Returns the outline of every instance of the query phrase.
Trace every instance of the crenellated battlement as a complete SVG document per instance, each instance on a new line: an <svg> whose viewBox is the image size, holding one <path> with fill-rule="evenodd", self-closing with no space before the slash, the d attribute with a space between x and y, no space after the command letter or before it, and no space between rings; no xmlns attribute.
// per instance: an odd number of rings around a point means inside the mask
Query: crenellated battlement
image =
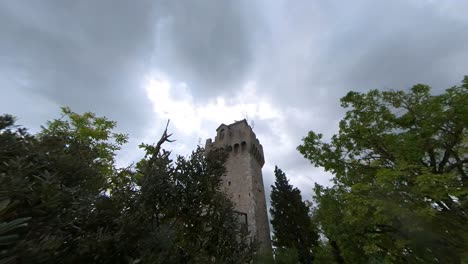
<svg viewBox="0 0 468 264"><path fill-rule="evenodd" d="M205 149L209 149L213 147L226 147L227 150L234 155L241 155L245 154L250 153L254 158L260 165L262 168L265 162L263 148L252 129L245 119L244 119L229 125L222 124L218 127L216 136L214 142L210 139L207 139Z"/></svg>

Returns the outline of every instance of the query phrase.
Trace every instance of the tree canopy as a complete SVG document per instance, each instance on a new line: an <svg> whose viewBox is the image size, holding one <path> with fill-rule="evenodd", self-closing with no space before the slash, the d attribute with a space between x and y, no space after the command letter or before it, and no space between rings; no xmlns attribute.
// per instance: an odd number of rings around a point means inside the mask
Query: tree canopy
<svg viewBox="0 0 468 264"><path fill-rule="evenodd" d="M449 88L444 93L432 95L430 86L419 84L414 86L408 91L386 91L372 90L366 93L350 92L341 99L341 106L348 109L339 126L339 132L328 141L322 140L322 134L311 131L297 149L316 166L322 167L333 174L333 188L316 185L315 194L318 206L315 212L321 229L328 242L329 250L337 263L408 263L460 263L467 260L468 242L468 77L464 78L462 85Z"/></svg>
<svg viewBox="0 0 468 264"><path fill-rule="evenodd" d="M91 113L78 114L67 108L62 108L62 117L47 123L38 134L31 134L24 128L15 125L15 118L10 115L0 116L0 263L249 263L254 261L255 246L248 243L246 228L241 225L232 203L220 189L228 152L222 149L205 150L199 146L187 157L171 155L165 144L173 141L166 129L157 144L140 144L146 156L127 168L117 168L115 161L116 153L127 140L127 135L114 132L117 123ZM275 167L276 180L271 193L271 212L277 263L468 263L468 76L461 85L452 87L439 94L431 94L430 86L418 84L406 91L386 91L350 92L340 100L347 112L339 124L339 131L328 140L322 134L310 131L298 148L299 152L315 166L322 167L333 175L331 187L315 185L314 203L303 201L299 189L292 186L283 171Z"/></svg>
<svg viewBox="0 0 468 264"><path fill-rule="evenodd" d="M200 146L188 157L178 157L172 161L169 151L162 148L163 143L171 141L166 131L156 145L141 144L147 155L135 165L127 168L117 168L115 164L115 153L127 139L126 135L113 132L116 123L90 113L78 114L64 107L61 118L48 123L38 135L31 135L24 129L14 125L14 118L8 115L0 116L0 263L228 263L245 263L252 259L252 246L246 243L245 234L238 221L231 202L220 190L220 183L227 154L223 149L215 149L206 154Z"/></svg>

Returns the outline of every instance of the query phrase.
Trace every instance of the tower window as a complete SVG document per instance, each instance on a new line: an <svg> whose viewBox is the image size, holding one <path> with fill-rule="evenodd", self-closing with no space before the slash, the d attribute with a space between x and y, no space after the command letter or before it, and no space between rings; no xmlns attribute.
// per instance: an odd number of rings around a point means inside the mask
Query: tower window
<svg viewBox="0 0 468 264"><path fill-rule="evenodd" d="M246 143L244 140L241 144L241 150L243 153L246 149Z"/></svg>
<svg viewBox="0 0 468 264"><path fill-rule="evenodd" d="M234 153L238 153L239 149L239 144L236 143L234 146Z"/></svg>
<svg viewBox="0 0 468 264"><path fill-rule="evenodd" d="M231 181L229 181L228 184L228 186L231 186Z"/></svg>

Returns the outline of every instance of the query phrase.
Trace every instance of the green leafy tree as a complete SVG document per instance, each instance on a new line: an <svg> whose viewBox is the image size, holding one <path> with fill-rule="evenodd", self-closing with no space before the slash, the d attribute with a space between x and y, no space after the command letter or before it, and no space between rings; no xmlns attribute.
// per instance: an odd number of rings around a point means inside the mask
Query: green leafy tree
<svg viewBox="0 0 468 264"><path fill-rule="evenodd" d="M252 248L247 242L231 203L219 189L221 178L224 173L224 164L227 154L221 149L205 154L203 148L198 148L188 157L177 157L175 163L170 157L170 152L162 149L162 143L171 142L166 130L156 145L142 145L147 154L135 167L115 168L115 153L126 140L126 135L113 133L116 123L90 113L78 114L65 107L61 118L48 123L38 135L31 135L23 128L15 127L13 117L5 115L0 118L0 263L214 263L248 263L252 258Z"/></svg>
<svg viewBox="0 0 468 264"><path fill-rule="evenodd" d="M243 232L230 200L220 190L221 178L225 171L224 164L227 157L227 152L221 149L213 150L206 154L202 148L197 148L189 158L179 156L174 164L170 160L168 151L158 151L159 147L145 145L148 156L138 164L139 171L143 176L139 206L141 208L139 213L130 213L129 217L142 216L137 220L132 222L138 225L142 235L163 230L170 235L166 247L152 248L156 241L152 241L159 236L148 237L149 241L142 248L136 249L142 251L142 259L144 263L213 263L246 263L252 259L252 249L246 239L247 233ZM153 254L159 249L160 254ZM141 225L145 221L150 223Z"/></svg>
<svg viewBox="0 0 468 264"><path fill-rule="evenodd" d="M271 222L273 227L273 244L276 248L276 255L281 259L289 259L291 262L296 256L299 263L312 263L314 258L313 250L317 244L318 236L312 224L309 214L309 208L302 199L300 190L291 186L285 174L282 170L275 167L275 183L272 187L271 198L271 206L270 211L272 218Z"/></svg>
<svg viewBox="0 0 468 264"><path fill-rule="evenodd" d="M25 129L13 127L14 119L9 116L3 116L0 131L0 164L0 193L10 204L2 215L2 221L13 221L30 218L27 228L22 229L24 239L18 241L4 253L8 256L15 256L17 261L24 263L37 262L67 262L66 256L78 256L85 250L82 246L90 241L99 241L98 226L93 226L89 220L111 187L110 183L118 174L113 165L113 153L126 139L125 135L109 133L115 123L88 113L82 116L72 112L67 108L63 108L63 118L53 121L37 136L29 135ZM112 138L116 142L109 143Z"/></svg>
<svg viewBox="0 0 468 264"><path fill-rule="evenodd" d="M394 263L459 263L467 257L468 233L467 225L468 219L468 154L467 150L468 126L468 76L460 86L455 86L438 95L431 95L429 86L419 84L412 87L410 91L383 91L373 90L366 93L351 92L341 99L342 106L349 109L340 124L338 134L334 135L329 142L322 141L322 135L311 131L297 149L316 166L322 167L333 174L334 187L329 188L315 187L318 205L317 214L322 229L337 257L341 263L389 262Z"/></svg>

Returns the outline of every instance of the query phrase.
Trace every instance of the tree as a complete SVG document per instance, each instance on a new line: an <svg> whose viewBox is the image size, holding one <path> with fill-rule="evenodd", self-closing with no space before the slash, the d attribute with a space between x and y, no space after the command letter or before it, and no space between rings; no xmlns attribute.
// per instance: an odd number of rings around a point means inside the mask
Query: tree
<svg viewBox="0 0 468 264"><path fill-rule="evenodd" d="M309 214L309 207L302 200L300 190L290 185L286 176L282 170L275 167L275 183L272 187L271 198L271 206L270 211L272 218L271 222L273 227L273 244L276 248L276 252L280 260L285 254L284 258L293 258L297 255L299 263L312 263L314 256L313 251L318 239L318 236L312 225Z"/></svg>
<svg viewBox="0 0 468 264"><path fill-rule="evenodd" d="M78 114L64 107L61 118L48 123L38 135L30 135L25 129L14 126L14 118L8 115L0 116L0 263L211 263L246 263L252 259L252 247L247 243L231 203L219 189L227 154L223 149L214 150L205 155L203 148L198 148L188 157L177 157L175 163L170 157L170 152L162 148L163 143L171 141L166 130L156 145L142 145L147 154L135 167L115 168L115 153L126 140L126 135L113 133L116 123L90 113Z"/></svg>
<svg viewBox="0 0 468 264"><path fill-rule="evenodd" d="M195 150L189 158L178 156L174 165L169 158L169 151L153 152L157 147L145 146L148 156L138 164L138 173L142 174L141 196L138 202L140 209L137 213L133 212L129 213L130 221L138 226L142 237L146 237L150 240L137 250L143 251L141 259L144 263L213 263L244 263L250 261L252 257L252 249L246 239L247 233L243 232L230 200L220 191L221 177L225 172L224 163L227 157L227 152L222 149L214 149L205 155L204 150L200 147ZM156 231L165 230L171 234L166 246L162 248L155 248L159 235L149 236L145 235ZM136 221L133 217L139 217Z"/></svg>
<svg viewBox="0 0 468 264"><path fill-rule="evenodd" d="M343 263L361 263L367 261L382 261L404 263L460 263L466 256L468 241L468 175L468 77L464 78L461 86L453 86L440 95L431 95L429 86L419 84L412 87L410 91L383 91L373 90L366 93L349 92L341 101L342 106L349 109L340 124L338 133L332 137L330 142L322 142L322 135L311 131L297 149L313 164L333 173L335 185L331 188L315 187L318 206L317 213L322 230Z"/></svg>
<svg viewBox="0 0 468 264"><path fill-rule="evenodd" d="M14 128L14 119L4 115L0 135L1 147L0 152L1 164L0 193L10 204L2 215L2 221L30 218L27 228L22 229L24 239L17 242L6 254L11 257L15 255L18 261L27 263L33 260L37 262L60 262L59 256L66 256L73 250L79 251L84 239L96 239L96 229L89 226L88 217L101 200L105 192L109 189L111 180L117 173L113 165L113 153L126 139L124 135L109 133L116 123L89 114L78 115L63 107L63 117L48 124L38 136L29 135L24 128ZM109 139L116 139L112 144Z"/></svg>

